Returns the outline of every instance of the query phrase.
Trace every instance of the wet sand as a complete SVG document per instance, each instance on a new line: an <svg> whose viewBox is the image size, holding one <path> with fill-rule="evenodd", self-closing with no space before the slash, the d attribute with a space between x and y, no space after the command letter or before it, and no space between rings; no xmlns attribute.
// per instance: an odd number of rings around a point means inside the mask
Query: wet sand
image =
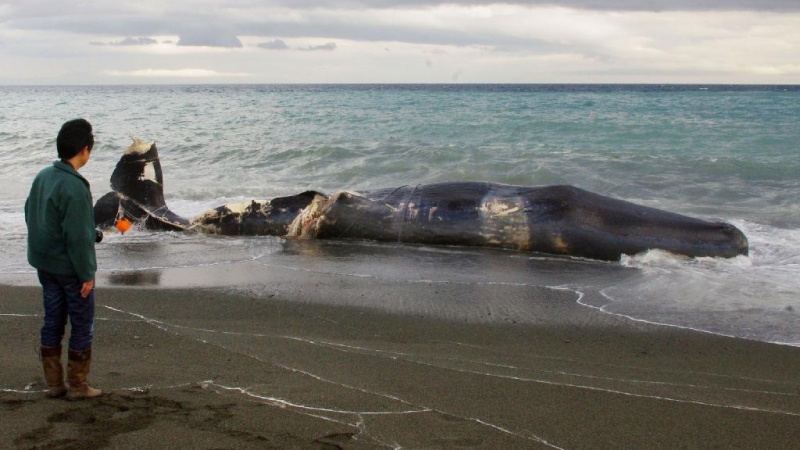
<svg viewBox="0 0 800 450"><path fill-rule="evenodd" d="M435 317L398 310L390 311L325 301L355 296L380 301L454 301L483 293L464 285L407 285L401 289L368 279L327 280L313 284L295 278L299 288L286 289L292 275L262 286L258 296L226 288L109 287L108 279L97 288L97 325L91 381L108 394L97 400L77 402L46 399L36 348L41 318L39 288L0 285L0 433L3 448L138 449L144 448L243 449L279 448L326 449L344 448L469 449L549 448L658 449L693 448L782 449L797 448L800 428L800 348L756 342L630 321L578 305L570 292L527 287L524 294L537 319L524 324ZM137 274L129 284L147 284L148 274Z"/></svg>

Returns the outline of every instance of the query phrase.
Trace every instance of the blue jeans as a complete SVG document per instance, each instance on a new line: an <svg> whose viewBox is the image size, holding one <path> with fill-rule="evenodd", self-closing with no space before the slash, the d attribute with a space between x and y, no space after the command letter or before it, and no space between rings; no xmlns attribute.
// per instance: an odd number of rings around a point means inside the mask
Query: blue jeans
<svg viewBox="0 0 800 450"><path fill-rule="evenodd" d="M94 315L95 309L94 288L86 298L81 298L80 293L82 282L76 277L55 275L39 270L38 277L43 289L44 321L41 331L41 346L55 347L60 345L63 338L68 316L71 323L71 331L69 343L69 349L80 351L91 349L94 329Z"/></svg>

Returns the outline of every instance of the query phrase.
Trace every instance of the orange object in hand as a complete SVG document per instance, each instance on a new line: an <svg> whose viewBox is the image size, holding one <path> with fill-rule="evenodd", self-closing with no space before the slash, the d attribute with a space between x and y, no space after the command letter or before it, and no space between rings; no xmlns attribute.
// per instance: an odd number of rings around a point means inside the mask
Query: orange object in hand
<svg viewBox="0 0 800 450"><path fill-rule="evenodd" d="M122 219L118 219L115 223L115 227L123 234L130 228L131 224L131 223L128 219L124 218L120 218Z"/></svg>

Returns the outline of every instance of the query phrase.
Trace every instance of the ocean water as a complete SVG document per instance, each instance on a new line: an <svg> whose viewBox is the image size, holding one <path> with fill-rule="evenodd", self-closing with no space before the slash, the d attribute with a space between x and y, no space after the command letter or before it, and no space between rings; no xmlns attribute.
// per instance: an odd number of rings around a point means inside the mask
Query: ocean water
<svg viewBox="0 0 800 450"><path fill-rule="evenodd" d="M654 251L610 263L497 250L356 242L294 242L272 237L238 238L159 233L135 229L124 235L111 234L98 246L99 284L171 284L171 273L186 267L228 267L223 276L198 278L197 286L246 284L255 294L269 292L269 285L253 286L251 273L272 268L383 279L412 283L468 283L484 294L497 285L542 286L575 292L574 300L588 307L638 320L778 343L800 346L800 86L590 85L313 85L177 86L60 86L0 87L0 281L15 283L35 280L25 258L25 229L22 208L33 176L55 158L55 136L62 122L80 116L93 122L97 142L91 161L81 172L91 183L95 200L108 191L110 172L133 137L156 141L161 158L167 202L175 212L190 217L224 203L294 194L307 190L357 190L446 181L486 181L527 185L570 184L602 194L697 217L732 222L747 234L752 248L749 257L688 259ZM367 298L352 301L364 306L483 321L533 321L519 301L483 295L491 305L439 304L372 305ZM489 317L477 312L488 308L496 312ZM236 276L245 265L250 276Z"/></svg>

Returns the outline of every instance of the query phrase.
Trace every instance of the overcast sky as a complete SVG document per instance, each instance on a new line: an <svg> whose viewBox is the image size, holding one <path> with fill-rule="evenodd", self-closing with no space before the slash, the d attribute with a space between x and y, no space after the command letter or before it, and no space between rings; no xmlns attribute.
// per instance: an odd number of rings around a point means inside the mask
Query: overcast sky
<svg viewBox="0 0 800 450"><path fill-rule="evenodd" d="M501 3L479 0L438 1L434 0L136 0L129 1L75 0L0 0L0 84L272 83L741 83L800 84L800 0L512 0Z"/></svg>

